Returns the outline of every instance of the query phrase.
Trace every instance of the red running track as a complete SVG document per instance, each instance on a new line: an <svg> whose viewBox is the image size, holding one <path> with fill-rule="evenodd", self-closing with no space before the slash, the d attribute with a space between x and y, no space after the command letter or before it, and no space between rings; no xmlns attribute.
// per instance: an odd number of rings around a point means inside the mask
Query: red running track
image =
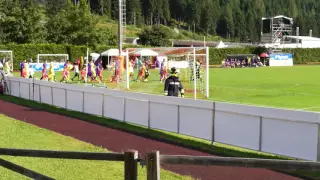
<svg viewBox="0 0 320 180"><path fill-rule="evenodd" d="M121 152L128 149L133 149L137 150L142 154L155 150L159 150L161 154L178 155L191 155L206 156L211 154L205 153L165 143L152 140L117 130L112 129L93 124L83 121L60 115L51 113L44 111L36 110L10 103L0 100L0 113L13 118L19 120L68 136L74 137L79 140L87 142L97 146L101 146L109 150L116 152ZM190 175L195 178L205 180L298 180L298 178L265 169L256 169L248 168L230 167L208 166L175 165L164 165L163 168L184 175Z"/></svg>

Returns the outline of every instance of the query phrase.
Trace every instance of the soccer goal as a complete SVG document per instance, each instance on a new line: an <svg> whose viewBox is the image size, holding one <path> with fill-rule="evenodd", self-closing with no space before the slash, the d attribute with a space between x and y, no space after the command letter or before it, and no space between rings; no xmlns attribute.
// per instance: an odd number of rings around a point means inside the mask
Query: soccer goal
<svg viewBox="0 0 320 180"><path fill-rule="evenodd" d="M4 65L5 61L10 61L11 67L11 71L13 71L13 66L14 62L13 57L13 52L10 50L0 50L0 60L3 65Z"/></svg>
<svg viewBox="0 0 320 180"><path fill-rule="evenodd" d="M144 56L148 57L148 59L155 68L151 71L152 75L149 83L160 83L160 66L164 65L169 75L171 67L174 67L180 71L179 77L184 87L185 91L186 97L193 97L194 99L205 98L209 98L209 48L205 47L160 47L158 48L133 48L129 49L130 54L134 55L138 52L143 52Z"/></svg>
<svg viewBox="0 0 320 180"><path fill-rule="evenodd" d="M48 62L64 63L69 60L69 55L67 54L37 54L37 63L43 63L47 61Z"/></svg>
<svg viewBox="0 0 320 180"><path fill-rule="evenodd" d="M209 51L208 47L189 47L187 48L180 48L174 52L168 53L168 58L169 68L174 67L178 68L180 71L180 76L179 74L180 79L183 83L186 92L195 99L204 97L209 98Z"/></svg>

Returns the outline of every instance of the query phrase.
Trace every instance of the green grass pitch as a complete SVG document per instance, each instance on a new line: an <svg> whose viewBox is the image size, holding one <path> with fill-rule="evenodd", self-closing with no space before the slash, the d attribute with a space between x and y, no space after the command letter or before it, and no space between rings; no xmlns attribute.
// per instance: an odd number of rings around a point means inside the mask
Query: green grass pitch
<svg viewBox="0 0 320 180"><path fill-rule="evenodd" d="M53 150L73 151L94 152L107 152L107 150L99 147L96 147L90 144L68 137L19 121L13 119L0 114L0 137L7 137L0 140L0 147L11 148L30 149ZM56 179L81 180L89 180L87 179L95 180L106 179L121 180L124 176L124 166L123 162L94 161L78 160L66 160L58 159L36 158L18 157L4 156L0 156L2 158L22 166ZM30 179L1 167L0 167L1 179L20 179L18 180ZM173 173L165 170L161 170L161 175L164 179L173 180L179 179L184 180L191 179L190 177L182 176ZM146 179L146 168L138 167L139 179Z"/></svg>
<svg viewBox="0 0 320 180"><path fill-rule="evenodd" d="M210 89L210 100L246 104L283 108L298 109L308 111L320 111L320 66L294 66L292 67L274 67L252 68L230 69L214 68L210 69L209 77ZM159 70L151 70L151 74L148 83L131 81L129 90L139 92L157 94L163 95L163 84L159 82ZM105 82L109 88L124 89L126 83L109 83L110 73L109 71L104 71ZM193 87L191 82L184 82L184 86L189 89ZM61 80L61 72L56 72L56 79ZM192 97L192 92L188 92L186 96L188 97ZM36 77L40 78L40 73L36 73ZM185 78L182 72L181 74L181 78ZM15 75L20 76L17 72ZM198 98L202 98L200 94ZM71 72L71 77L74 75Z"/></svg>

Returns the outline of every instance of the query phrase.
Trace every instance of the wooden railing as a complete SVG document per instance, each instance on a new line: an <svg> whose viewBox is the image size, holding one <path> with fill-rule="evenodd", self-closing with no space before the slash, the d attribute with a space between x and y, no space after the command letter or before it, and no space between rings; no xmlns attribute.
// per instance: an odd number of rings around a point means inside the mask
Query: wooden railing
<svg viewBox="0 0 320 180"><path fill-rule="evenodd" d="M0 155L25 157L46 158L71 159L86 160L110 161L124 161L124 174L125 180L137 180L138 175L137 170L138 152L134 150L129 150L122 153L99 153L77 152L56 151L38 150L14 149L0 148ZM54 180L54 178L49 177L36 172L2 159L0 159L0 166L1 166L15 172L33 179L40 180Z"/></svg>
<svg viewBox="0 0 320 180"><path fill-rule="evenodd" d="M160 155L159 151L155 151L147 154L146 162L147 168L147 180L160 180L160 165L163 164L188 165L223 166L243 167L250 168L262 168L278 170L301 170L316 171L320 171L320 162L306 161L284 160L265 159L243 158L224 157L204 156L197 156L175 155Z"/></svg>
<svg viewBox="0 0 320 180"><path fill-rule="evenodd" d="M208 156L197 156L175 155L160 155L159 151L155 151L147 154L145 160L138 157L138 151L132 150L125 151L124 153L99 153L77 152L56 151L40 150L10 149L4 148L0 148L0 155L25 157L46 158L72 159L87 160L110 161L124 161L124 180L138 180L138 165L139 161L143 166L146 162L147 172L147 180L160 180L160 168L161 164L191 165L218 166L227 166L253 168L262 168L280 170L297 170L320 171L320 162L306 161L284 160L265 159L243 158L220 157ZM1 166L15 172L33 179L40 180L54 180L54 178L49 177L2 159L0 157L0 166Z"/></svg>

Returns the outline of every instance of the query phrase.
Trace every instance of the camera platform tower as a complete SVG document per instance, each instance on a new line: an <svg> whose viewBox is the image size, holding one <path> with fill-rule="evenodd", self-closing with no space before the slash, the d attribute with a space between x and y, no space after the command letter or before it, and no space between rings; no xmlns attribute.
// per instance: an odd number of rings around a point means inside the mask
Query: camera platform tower
<svg viewBox="0 0 320 180"><path fill-rule="evenodd" d="M262 18L261 29L261 44L264 44L268 46L270 51L273 52L280 51L281 44L285 43L285 36L290 36L292 35L293 25L293 19L282 15L281 15L269 18Z"/></svg>

